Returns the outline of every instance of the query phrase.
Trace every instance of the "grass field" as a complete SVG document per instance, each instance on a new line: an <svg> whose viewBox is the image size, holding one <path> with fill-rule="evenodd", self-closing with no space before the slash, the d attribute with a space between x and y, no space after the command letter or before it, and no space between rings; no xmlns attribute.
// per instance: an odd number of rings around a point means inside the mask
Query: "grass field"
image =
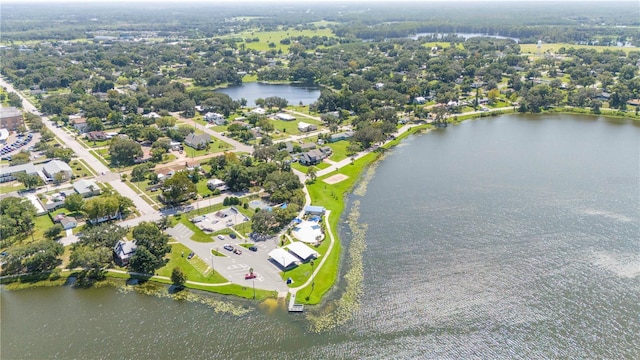
<svg viewBox="0 0 640 360"><path fill-rule="evenodd" d="M287 29L289 30L269 31L248 31L238 34L231 35L234 37L241 37L245 39L259 38L259 42L243 42L247 49L252 49L260 51L277 50L275 51L282 49L283 53L289 50L290 45L286 45L280 44L280 40L291 37L300 36L321 36L334 37L333 32L329 29L304 30ZM274 43L276 47L269 47L269 43Z"/></svg>
<svg viewBox="0 0 640 360"><path fill-rule="evenodd" d="M541 53L544 53L548 51L555 53L557 53L562 46L566 49L572 48L577 49L593 49L599 51L609 50L613 51L617 51L621 50L628 54L629 52L634 51L640 51L640 48L634 47L625 47L603 46L581 45L566 43L544 44L544 42L541 46ZM537 48L537 44L521 44L520 47L522 53L535 54L538 52Z"/></svg>

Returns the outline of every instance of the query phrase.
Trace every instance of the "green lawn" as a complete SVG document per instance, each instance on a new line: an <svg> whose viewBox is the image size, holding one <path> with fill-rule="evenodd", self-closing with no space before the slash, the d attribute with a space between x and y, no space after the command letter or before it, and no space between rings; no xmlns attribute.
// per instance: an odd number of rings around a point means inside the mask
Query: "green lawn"
<svg viewBox="0 0 640 360"><path fill-rule="evenodd" d="M17 181L14 181L0 186L0 194L5 194L16 191L20 190L25 189L25 186L21 183Z"/></svg>
<svg viewBox="0 0 640 360"><path fill-rule="evenodd" d="M46 213L45 215L38 216L34 218L34 226L35 232L34 230L33 236L35 240L44 239L44 232L55 224L53 222Z"/></svg>
<svg viewBox="0 0 640 360"><path fill-rule="evenodd" d="M325 146L329 146L332 150L333 152L329 159L333 161L340 161L348 157L347 152L347 148L349 147L350 143L350 142L346 140L343 140L332 143L325 144Z"/></svg>
<svg viewBox="0 0 640 360"><path fill-rule="evenodd" d="M77 178L92 176L93 174L86 166L83 161L74 160L69 163L69 165L72 169L72 171L73 175Z"/></svg>
<svg viewBox="0 0 640 360"><path fill-rule="evenodd" d="M197 256L195 256L191 259L186 259L191 251L189 248L181 244L171 244L172 251L169 255L169 262L163 267L157 270L157 275L170 277L174 267L178 266L184 271L190 281L210 283L224 283L228 281L216 271L215 273L211 270L211 266Z"/></svg>
<svg viewBox="0 0 640 360"><path fill-rule="evenodd" d="M259 38L258 42L243 43L247 49L254 49L260 51L267 51L272 49L277 50L282 49L283 52L288 52L290 45L279 44L281 39L297 36L307 36L311 37L316 35L319 36L335 37L331 30L324 28L326 29L308 30L298 30L292 29L276 31L263 31L251 30L236 34L230 35L230 37L240 37L253 39L254 38ZM268 46L272 41L275 45L275 47L270 47Z"/></svg>

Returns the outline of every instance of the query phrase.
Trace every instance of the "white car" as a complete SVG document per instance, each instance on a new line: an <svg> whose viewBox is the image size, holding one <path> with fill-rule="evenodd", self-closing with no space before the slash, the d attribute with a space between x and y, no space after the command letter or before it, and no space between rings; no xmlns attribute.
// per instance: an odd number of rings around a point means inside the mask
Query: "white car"
<svg viewBox="0 0 640 360"><path fill-rule="evenodd" d="M222 235L217 235L217 238L221 240L224 240L224 236Z"/></svg>

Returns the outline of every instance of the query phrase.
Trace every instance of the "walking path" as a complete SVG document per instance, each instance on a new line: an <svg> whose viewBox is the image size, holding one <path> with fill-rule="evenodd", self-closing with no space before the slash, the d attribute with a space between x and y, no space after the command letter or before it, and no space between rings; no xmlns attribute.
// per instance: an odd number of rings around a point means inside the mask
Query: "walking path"
<svg viewBox="0 0 640 360"><path fill-rule="evenodd" d="M333 249L335 243L335 239L329 223L329 218L331 211L327 211L324 219L326 227L326 231L328 232L330 239L330 243L326 253L325 253L320 262L306 282L300 286L294 288L290 288L289 291L291 293L295 293L300 290L306 287L311 283L313 283L316 276L322 268L325 263L329 257Z"/></svg>

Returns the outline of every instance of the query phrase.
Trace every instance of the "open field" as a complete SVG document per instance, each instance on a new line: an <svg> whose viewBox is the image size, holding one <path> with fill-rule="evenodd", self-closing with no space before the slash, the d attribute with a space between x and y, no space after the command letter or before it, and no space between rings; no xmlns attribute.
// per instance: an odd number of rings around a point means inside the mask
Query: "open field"
<svg viewBox="0 0 640 360"><path fill-rule="evenodd" d="M605 46L580 45L567 43L544 44L544 42L541 46L541 53L550 52L557 53L560 49L564 47L566 49L572 48L577 49L591 49L599 51L609 50L612 51L623 51L627 54L632 51L640 51L640 48L634 47L627 47ZM537 53L537 44L520 44L521 51L522 53L535 54Z"/></svg>
<svg viewBox="0 0 640 360"><path fill-rule="evenodd" d="M303 30L287 29L289 30L269 31L248 31L238 34L234 34L229 37L241 37L245 39L250 38L258 38L259 42L244 42L247 49L252 49L261 51L276 50L288 51L290 45L286 45L280 44L280 40L287 38L298 36L307 36L311 37L316 36L321 36L334 37L333 32L329 29ZM273 42L276 47L269 47L269 43Z"/></svg>

